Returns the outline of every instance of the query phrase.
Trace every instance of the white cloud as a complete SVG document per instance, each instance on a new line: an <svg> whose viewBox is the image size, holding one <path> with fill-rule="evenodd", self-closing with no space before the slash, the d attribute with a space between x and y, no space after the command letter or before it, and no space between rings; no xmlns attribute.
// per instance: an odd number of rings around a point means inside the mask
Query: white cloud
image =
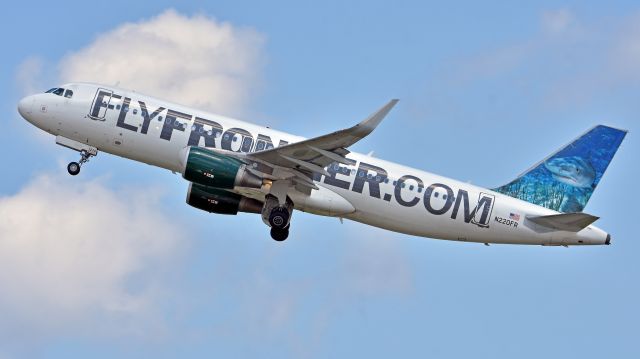
<svg viewBox="0 0 640 359"><path fill-rule="evenodd" d="M16 194L0 198L0 318L0 346L32 345L50 335L90 330L93 334L101 332L111 335L146 335L150 332L163 330L161 321L154 319L158 304L158 297L162 297L166 272L180 259L185 239L180 225L158 208L159 194L155 189L112 191L98 182L82 182L46 176L40 176Z"/></svg>
<svg viewBox="0 0 640 359"><path fill-rule="evenodd" d="M203 15L185 16L173 10L168 10L155 17L134 23L127 23L98 36L94 42L79 50L70 53L59 62L60 81L96 82L120 86L183 104L211 110L224 114L240 114L260 81L261 66L263 62L263 37L252 29L235 27L229 23L219 22Z"/></svg>
<svg viewBox="0 0 640 359"><path fill-rule="evenodd" d="M25 186L19 193L0 198L0 344L1 351L23 353L23 348L51 338L87 333L92 337L141 335L148 336L156 331L166 334L163 319L162 297L179 295L166 286L168 272L181 257L185 239L184 226L174 222L169 213L158 206L158 194L152 190L112 190L99 182L84 183L74 179L42 176ZM26 93L40 92L58 82L89 81L113 84L188 105L230 115L241 114L260 82L263 59L263 36L253 30L218 21L203 15L187 16L168 10L150 19L124 24L97 36L93 42L58 59L27 58L16 70L16 83ZM49 64L58 62L57 67L52 71Z"/></svg>

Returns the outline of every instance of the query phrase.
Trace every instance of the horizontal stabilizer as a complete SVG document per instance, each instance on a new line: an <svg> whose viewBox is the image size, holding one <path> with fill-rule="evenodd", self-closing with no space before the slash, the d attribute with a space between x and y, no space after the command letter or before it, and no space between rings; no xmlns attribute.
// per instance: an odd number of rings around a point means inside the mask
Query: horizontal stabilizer
<svg viewBox="0 0 640 359"><path fill-rule="evenodd" d="M578 212L576 213L568 213L540 216L527 216L526 219L539 225L549 228L566 231L577 232L585 228L600 218L586 213Z"/></svg>

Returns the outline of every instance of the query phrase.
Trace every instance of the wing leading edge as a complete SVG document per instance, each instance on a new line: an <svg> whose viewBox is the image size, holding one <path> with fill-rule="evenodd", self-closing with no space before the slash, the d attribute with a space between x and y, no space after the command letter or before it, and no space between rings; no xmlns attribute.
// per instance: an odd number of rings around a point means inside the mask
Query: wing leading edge
<svg viewBox="0 0 640 359"><path fill-rule="evenodd" d="M307 164L301 164L300 161L306 162L316 166L324 167L333 162L339 162L345 164L350 164L354 161L344 158L350 152L345 149L354 144L368 135L377 127L399 100L394 99L364 120L352 127L317 137L271 149L259 152L248 154L248 157L267 162L276 166L297 168L301 170L306 170L317 171L316 167L305 167Z"/></svg>
<svg viewBox="0 0 640 359"><path fill-rule="evenodd" d="M317 188L311 179L314 173L328 174L324 167L334 162L350 165L354 165L354 161L344 157L351 152L346 149L370 134L382 121L399 100L394 99L364 120L352 127L317 137L267 150L244 155L246 159L261 162L271 167L280 170L270 174L264 173L262 178L277 179L291 179L298 184L311 188Z"/></svg>

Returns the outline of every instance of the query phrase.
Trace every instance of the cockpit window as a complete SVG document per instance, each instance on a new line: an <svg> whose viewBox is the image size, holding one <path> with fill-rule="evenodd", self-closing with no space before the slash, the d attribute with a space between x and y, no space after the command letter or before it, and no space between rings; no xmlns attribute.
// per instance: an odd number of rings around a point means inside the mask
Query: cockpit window
<svg viewBox="0 0 640 359"><path fill-rule="evenodd" d="M69 90L66 90L66 93L64 88L53 88L49 90L44 93L52 93L59 96L63 96L67 98L72 98L73 94L73 91Z"/></svg>

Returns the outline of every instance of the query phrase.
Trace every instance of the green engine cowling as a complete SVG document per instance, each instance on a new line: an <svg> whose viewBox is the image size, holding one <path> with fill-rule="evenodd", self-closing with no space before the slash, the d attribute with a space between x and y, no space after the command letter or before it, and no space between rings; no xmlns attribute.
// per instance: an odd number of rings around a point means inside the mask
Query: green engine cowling
<svg viewBox="0 0 640 359"><path fill-rule="evenodd" d="M233 157L218 153L214 151L198 147L190 147L186 156L186 162L183 177L189 181L203 186L227 189L232 189L236 187L260 188L262 185L262 179L248 171L245 164L241 161Z"/></svg>
<svg viewBox="0 0 640 359"><path fill-rule="evenodd" d="M186 203L194 207L211 213L235 215L239 212L258 213L262 212L263 203L257 200L249 198L221 189L213 188L191 183L188 191Z"/></svg>

